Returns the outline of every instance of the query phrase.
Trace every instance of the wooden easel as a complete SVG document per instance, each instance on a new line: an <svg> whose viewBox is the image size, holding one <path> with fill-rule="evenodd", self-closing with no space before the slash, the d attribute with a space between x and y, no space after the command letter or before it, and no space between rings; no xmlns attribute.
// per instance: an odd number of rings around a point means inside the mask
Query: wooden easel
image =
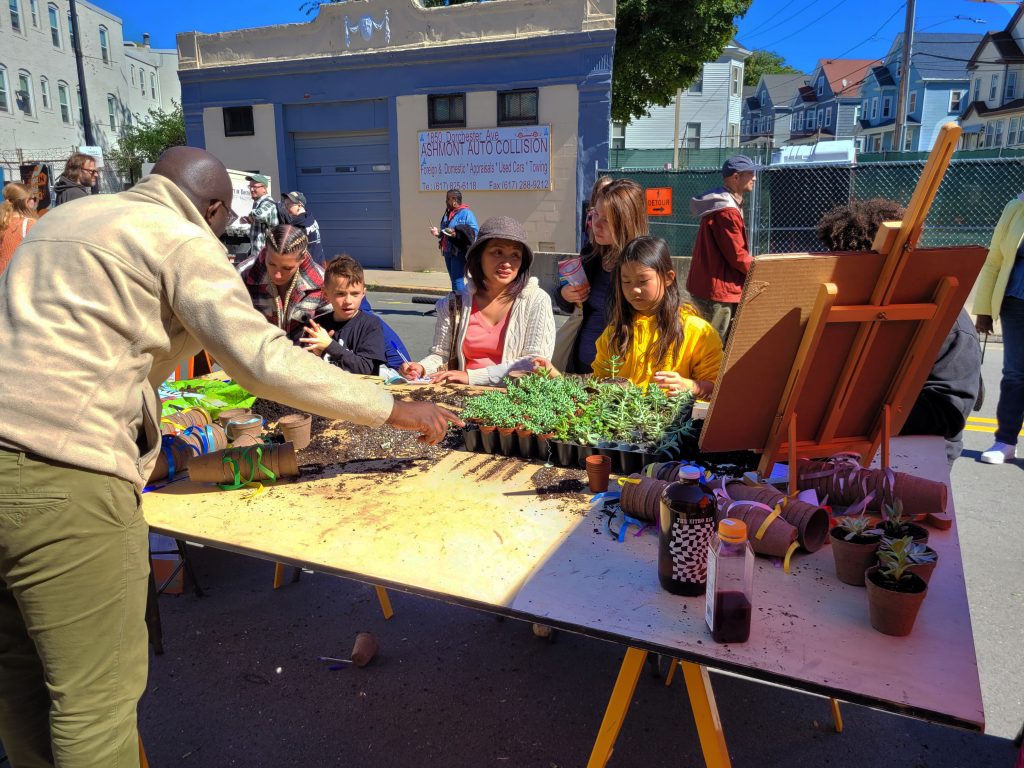
<svg viewBox="0 0 1024 768"><path fill-rule="evenodd" d="M788 460L792 468L799 458L820 458L843 452L858 453L869 464L881 446L883 467L889 465L888 437L900 431L985 258L986 248L972 247L917 249L923 225L960 136L958 125L943 125L902 221L884 224L877 234L871 252L771 255L756 259L749 275L700 442L701 449L708 452L749 449L761 451L760 473L768 475L775 460ZM790 491L795 490L796 472L790 469Z"/></svg>

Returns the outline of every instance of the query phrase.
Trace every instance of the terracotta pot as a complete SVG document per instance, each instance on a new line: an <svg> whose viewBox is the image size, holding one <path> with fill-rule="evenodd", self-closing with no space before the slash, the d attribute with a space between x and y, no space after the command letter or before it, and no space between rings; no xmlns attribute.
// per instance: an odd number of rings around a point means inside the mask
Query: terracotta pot
<svg viewBox="0 0 1024 768"><path fill-rule="evenodd" d="M374 635L366 632L362 632L357 634L353 648L351 652L350 657L355 664L360 667L365 667L375 656L379 649L379 644Z"/></svg>
<svg viewBox="0 0 1024 768"><path fill-rule="evenodd" d="M535 433L527 429L516 429L515 432L517 439L519 455L524 458L532 458L537 454Z"/></svg>
<svg viewBox="0 0 1024 768"><path fill-rule="evenodd" d="M830 538L836 569L836 574L841 582L855 586L864 586L865 571L876 563L876 553L880 543L880 536L865 537L873 541L861 543L845 540L843 530L837 527L830 530Z"/></svg>
<svg viewBox="0 0 1024 768"><path fill-rule="evenodd" d="M576 445L572 443L556 440L552 440L548 443L554 448L554 454L557 464L562 467L567 467L575 465L577 461L576 450Z"/></svg>
<svg viewBox="0 0 1024 768"><path fill-rule="evenodd" d="M514 428L498 428L499 443L501 453L506 456L515 456L518 452L518 441Z"/></svg>
<svg viewBox="0 0 1024 768"><path fill-rule="evenodd" d="M278 421L278 426L286 442L292 442L297 450L302 450L310 444L311 438L311 428L312 416L308 414L292 414L281 417Z"/></svg>
<svg viewBox="0 0 1024 768"><path fill-rule="evenodd" d="M241 434L248 434L258 438L262 435L263 427L263 417L254 415L243 420L233 420L229 421L226 427L226 432L228 437L232 442L238 438Z"/></svg>
<svg viewBox="0 0 1024 768"><path fill-rule="evenodd" d="M604 492L608 490L608 484L611 467L611 461L610 457L601 455L589 455L585 460L590 490L595 493Z"/></svg>
<svg viewBox="0 0 1024 768"><path fill-rule="evenodd" d="M911 633L921 605L927 593L928 586L918 575L910 575L912 591L899 592L883 587L884 581L880 576L878 566L873 566L865 572L865 584L867 588L871 626L881 633L894 636L905 636Z"/></svg>
<svg viewBox="0 0 1024 768"><path fill-rule="evenodd" d="M225 429L229 421L236 420L245 420L253 415L252 411L242 408L232 408L218 412L217 420Z"/></svg>
<svg viewBox="0 0 1024 768"><path fill-rule="evenodd" d="M481 445L484 452L488 454L494 454L499 452L500 448L499 439L496 427L487 425L480 425L481 441Z"/></svg>
<svg viewBox="0 0 1024 768"><path fill-rule="evenodd" d="M474 424L468 424L462 431L464 443L467 451L474 452L481 450L482 443L480 430Z"/></svg>

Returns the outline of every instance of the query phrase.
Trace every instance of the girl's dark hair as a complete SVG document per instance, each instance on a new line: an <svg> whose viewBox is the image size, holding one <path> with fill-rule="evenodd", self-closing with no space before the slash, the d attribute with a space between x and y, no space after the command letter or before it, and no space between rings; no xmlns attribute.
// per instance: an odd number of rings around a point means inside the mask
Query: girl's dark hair
<svg viewBox="0 0 1024 768"><path fill-rule="evenodd" d="M635 264L656 270L664 285L664 298L656 310L657 316L658 340L646 353L649 358L653 355L654 364L659 365L683 340L684 334L680 316L681 299L677 283L672 274L673 266L667 242L662 238L645 235L631 240L622 251L613 274L614 295L608 322L612 329L611 347L621 357L625 357L630 349L632 338L632 325L636 311L625 297L621 284L621 273L624 265Z"/></svg>
<svg viewBox="0 0 1024 768"><path fill-rule="evenodd" d="M455 199L460 205L463 200L463 196L461 190L456 188L454 188L447 191L446 195L446 199L451 198Z"/></svg>
<svg viewBox="0 0 1024 768"><path fill-rule="evenodd" d="M505 239L511 242L515 242L521 246L522 258L519 271L506 292L506 297L511 300L518 296L526 286L530 277L530 270L532 263L532 250L524 244L516 240L508 238L489 238L482 242L474 243L467 257L466 274L472 276L474 283L481 287L485 286L486 279L483 273L482 265L483 253L487 248L491 239Z"/></svg>
<svg viewBox="0 0 1024 768"><path fill-rule="evenodd" d="M866 251L871 249L876 232L884 221L901 221L906 210L895 201L882 198L875 198L863 201L854 201L847 205L838 206L825 214L821 219L817 227L817 235L828 250L853 251Z"/></svg>
<svg viewBox="0 0 1024 768"><path fill-rule="evenodd" d="M277 253L282 254L289 254L306 251L308 243L307 235L303 228L287 224L280 224L267 232L266 239L266 246Z"/></svg>

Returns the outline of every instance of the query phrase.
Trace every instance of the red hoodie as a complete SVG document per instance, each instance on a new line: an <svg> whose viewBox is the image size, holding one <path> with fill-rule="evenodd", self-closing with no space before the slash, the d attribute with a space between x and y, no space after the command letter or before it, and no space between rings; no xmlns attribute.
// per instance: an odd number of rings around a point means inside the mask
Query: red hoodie
<svg viewBox="0 0 1024 768"><path fill-rule="evenodd" d="M692 199L690 203L691 214L701 217L686 286L688 292L695 298L725 303L738 303L741 296L743 283L752 261L749 251L746 231L742 212L729 191L719 188Z"/></svg>

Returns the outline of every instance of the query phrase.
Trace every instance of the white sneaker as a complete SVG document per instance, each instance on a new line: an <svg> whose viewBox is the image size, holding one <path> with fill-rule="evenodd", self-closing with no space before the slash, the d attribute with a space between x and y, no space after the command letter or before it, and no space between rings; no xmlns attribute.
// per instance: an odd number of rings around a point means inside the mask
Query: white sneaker
<svg viewBox="0 0 1024 768"><path fill-rule="evenodd" d="M1007 461L1011 461L1015 459L1016 455L1016 446L996 441L992 447L981 454L980 459L981 463L994 464L1002 464Z"/></svg>

